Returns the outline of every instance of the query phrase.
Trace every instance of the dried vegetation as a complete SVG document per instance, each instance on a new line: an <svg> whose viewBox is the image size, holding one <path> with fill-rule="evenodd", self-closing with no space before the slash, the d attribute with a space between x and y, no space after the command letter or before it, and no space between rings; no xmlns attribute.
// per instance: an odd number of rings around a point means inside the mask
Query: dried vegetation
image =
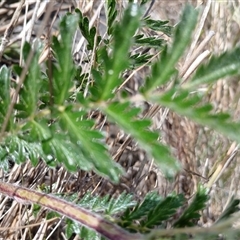
<svg viewBox="0 0 240 240"><path fill-rule="evenodd" d="M51 169L40 160L37 167L33 167L29 162L19 165L9 161L9 172L0 171L1 177L4 181L23 185L29 188L38 189L48 188L51 193L73 194L77 192L80 199L88 190L95 194L103 195L107 193L113 195L125 191L134 195L137 200L153 189L164 196L173 191L183 192L186 196L190 197L200 182L212 187L211 198L202 223L207 225L217 218L233 194L240 195L238 188L239 176L240 156L237 150L237 145L213 131L198 125L168 110L146 104L146 115L152 117L154 123L153 128L160 130L163 137L162 141L171 147L173 153L183 165L183 170L178 175L173 183L168 182L152 162L131 138L119 130L115 125L107 123L105 117L98 112L89 113L89 118L96 119L96 127L106 132L106 141L109 145L111 154L126 170L126 175L122 177L120 184L115 185L93 173L88 173L81 171L74 174L68 172L61 166L57 169ZM82 11L98 29L100 33L104 33L103 1L84 1L51 1L51 8L43 0L41 4L28 1L20 8L18 21L14 23L13 15L21 3L17 1L0 1L0 32L2 36L8 30L9 22L13 28L0 64L10 65L22 61L19 51L25 41L33 41L35 37L40 35L47 45L42 55L42 61L50 55L48 44L51 34L58 34L57 24L58 18L68 10L72 11L76 6ZM199 22L192 45L189 49L187 56L183 59L179 68L186 80L191 65L195 60L191 58L195 53L198 60L203 52L207 56L212 53L219 53L234 46L239 43L240 27L240 7L238 1L191 1L201 12ZM34 215L34 206L26 206L0 195L0 239L67 239L64 235L64 218L56 218L49 221L45 218L47 210L43 209ZM195 89L203 92L207 101L214 103L215 111L228 110L238 121L240 108L238 99L240 90L238 79L219 80L221 81L209 88ZM173 24L177 24L179 15L182 7L186 1L152 1L154 5L149 12L154 19L168 19ZM134 94L142 80L149 70L145 67L126 76L127 82L123 87ZM84 63L84 53L86 46L82 38L78 35L78 43L75 47L82 53L74 55L76 63L82 66L84 71L88 71L90 67ZM41 30L44 12L51 15L45 28ZM215 169L214 164L220 161L215 178L211 178L210 171ZM119 12L125 7L123 2L119 2ZM147 35L156 34L148 31ZM215 31L215 36L209 31ZM200 44L206 41L205 46ZM75 240L79 238L72 236Z"/></svg>

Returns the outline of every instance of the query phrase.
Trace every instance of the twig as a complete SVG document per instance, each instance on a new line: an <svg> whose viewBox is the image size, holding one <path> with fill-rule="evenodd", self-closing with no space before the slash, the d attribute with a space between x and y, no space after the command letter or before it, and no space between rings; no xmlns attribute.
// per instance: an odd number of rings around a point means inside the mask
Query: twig
<svg viewBox="0 0 240 240"><path fill-rule="evenodd" d="M151 0L150 4L143 17L143 18L147 17L151 10L155 2L155 0Z"/></svg>
<svg viewBox="0 0 240 240"><path fill-rule="evenodd" d="M78 206L74 204L58 198L54 196L32 190L25 188L6 183L0 181L0 192L14 199L19 202L24 204L35 203L64 215L69 218L74 220L87 227L92 229L101 234L109 239L116 240L141 240L145 239L143 235L137 234L133 234L128 232L116 225L96 214L92 212Z"/></svg>

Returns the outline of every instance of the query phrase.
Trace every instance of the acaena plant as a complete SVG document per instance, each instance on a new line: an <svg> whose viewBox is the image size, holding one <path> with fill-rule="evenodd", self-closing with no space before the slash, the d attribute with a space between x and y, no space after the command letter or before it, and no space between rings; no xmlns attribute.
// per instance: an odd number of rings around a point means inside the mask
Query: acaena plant
<svg viewBox="0 0 240 240"><path fill-rule="evenodd" d="M131 2L118 22L117 17L116 2L108 0L107 5L107 38L98 37L96 27L90 27L88 19L78 10L63 17L59 27L61 37L53 37L51 46L54 58L50 69L43 68L38 62L42 46L37 40L32 47L28 42L23 47L24 62L29 63L29 68L15 66L12 71L4 65L0 70L0 142L0 156L2 164L10 159L20 163L30 159L35 166L41 157L51 168L61 163L70 171L81 169L85 171L92 171L117 183L124 172L122 167L112 159L104 142L104 134L94 128L94 121L88 118L87 113L92 110L101 111L107 118L132 137L156 164L166 177L173 178L181 166L171 154L170 149L159 141L160 133L151 130L151 120L141 117L143 109L135 107L135 100L163 106L198 123L216 130L233 140L240 142L240 123L234 122L228 113L213 113L211 104L204 104L201 96L193 93L194 88L202 84L211 84L224 77L239 74L240 64L240 47L216 57L211 57L208 62L199 67L189 80L182 84L180 75L176 67L188 46L197 22L197 11L189 5L184 8L181 21L174 30L166 22L153 20L148 17L142 17L140 6ZM193 200L180 216L176 217L178 211L187 201L182 194L173 194L163 198L154 193L149 193L142 202L137 203L128 195L120 195L118 199L85 196L81 203L75 204L69 199L64 199L0 181L0 192L21 202L38 204L68 217L68 235L78 228L80 236L85 239L103 239L97 234L110 239L167 239L177 235L179 239L185 239L192 233L200 237L205 231L191 230L200 217L199 211L203 210L208 199L208 191L200 186ZM75 65L72 58L72 43L74 34L78 27L86 40L89 54L95 54L94 63L89 74L82 73ZM135 99L118 87L124 82L124 73L128 70L144 64L150 65L151 73L145 80ZM162 39L144 36L140 30L144 27L160 31L172 37L173 41L170 46ZM211 232L213 239L220 231L218 225L237 210L238 200L233 200ZM133 49L138 45L157 49L160 53L158 60L151 62L151 55L134 53ZM171 222L173 228L189 228L173 232L165 230L167 221ZM156 89L172 82L171 88L159 93ZM20 82L11 82L11 71L21 78ZM93 230L91 233L85 228L77 227L76 222ZM86 78L91 78L91 84L85 84Z"/></svg>

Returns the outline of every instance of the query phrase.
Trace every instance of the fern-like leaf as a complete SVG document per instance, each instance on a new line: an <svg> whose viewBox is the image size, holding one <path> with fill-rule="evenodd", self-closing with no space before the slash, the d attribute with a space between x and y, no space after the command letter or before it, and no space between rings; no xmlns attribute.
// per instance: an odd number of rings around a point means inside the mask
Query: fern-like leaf
<svg viewBox="0 0 240 240"><path fill-rule="evenodd" d="M144 54L139 53L132 55L130 57L131 62L130 67L131 68L133 69L139 66L141 66L146 63L151 59L152 55L148 54Z"/></svg>
<svg viewBox="0 0 240 240"><path fill-rule="evenodd" d="M132 195L124 193L120 194L116 199L107 195L103 197L98 196L94 196L89 192L88 191L81 199L77 204L82 207L86 208L87 209L91 209L91 211L104 214L107 217L113 218L113 215L119 214L126 210L127 209L132 207L136 205L136 202L132 199ZM95 232L84 227L79 227L79 224L73 221L68 219L67 222L66 234L70 237L73 233L77 234L84 239L105 239ZM69 201L73 201L77 198L78 198L77 194L75 194L70 197L64 198Z"/></svg>
<svg viewBox="0 0 240 240"><path fill-rule="evenodd" d="M177 211L183 204L185 200L184 196L182 194L176 195L173 194L173 195L168 196L157 204L155 207L150 210L146 217L146 219L142 220L140 224L143 229L147 229L152 228L158 225L161 225L163 221L166 221L170 219Z"/></svg>
<svg viewBox="0 0 240 240"><path fill-rule="evenodd" d="M177 161L173 158L171 156L168 148L159 143L158 139L160 135L156 132L153 132L147 129L151 126L151 121L145 119L137 120L138 116L136 115L139 113L140 109L132 107L128 102L123 103L115 102L110 104L106 107L102 109L110 119L115 122L125 130L125 132L130 134L137 140L141 147L145 149L149 155L153 157L163 173L168 177L173 177L179 168Z"/></svg>
<svg viewBox="0 0 240 240"><path fill-rule="evenodd" d="M171 49L166 46L161 55L160 60L153 65L152 70L152 76L147 79L146 84L143 89L143 92L149 92L149 93L157 87L168 82L171 78L176 72L175 66L180 57L182 56L191 39L192 32L195 27L197 19L197 12L191 5L187 5L184 10L181 20L175 31L173 43Z"/></svg>
<svg viewBox="0 0 240 240"><path fill-rule="evenodd" d="M143 19L143 26L146 27L147 27L155 31L159 31L162 32L168 36L171 36L173 31L173 27L168 25L167 26L168 22L169 21L154 20L149 17L147 17Z"/></svg>
<svg viewBox="0 0 240 240"><path fill-rule="evenodd" d="M151 228L161 225L166 221L168 221L177 211L183 204L186 200L182 194L177 194L179 195L174 194L170 195L165 198L163 198L156 193L157 192L153 192L147 194L142 202L137 204L133 209L130 208L125 211L121 218L120 225L130 230L144 232L149 232ZM134 224L135 220L137 222Z"/></svg>
<svg viewBox="0 0 240 240"><path fill-rule="evenodd" d="M125 227L132 223L132 221L137 220L139 220L146 216L149 212L152 209L160 202L164 199L155 192L149 192L151 193L147 193L145 197L142 201L142 202L137 204L133 209L129 208L125 211L122 217L121 216L122 223Z"/></svg>
<svg viewBox="0 0 240 240"><path fill-rule="evenodd" d="M140 13L139 8L136 3L131 3L126 10L123 17L121 23L116 25L114 32L113 51L110 57L105 48L101 52L100 57L103 61L104 65L104 72L103 74L99 72L98 75L96 69L93 73L94 80L96 81L95 85L95 89L94 96L97 100L101 100L103 101L108 99L113 96L113 92L116 87L121 83L120 76L123 71L129 66L129 50L132 43L133 36L139 26L140 18Z"/></svg>
<svg viewBox="0 0 240 240"><path fill-rule="evenodd" d="M38 163L40 155L43 160L47 159L45 154L44 153L40 144L38 143L33 143L26 141L23 139L15 135L13 135L6 138L4 143L5 155L3 155L3 159L1 159L1 161L5 161L7 159L11 160L20 164L21 163L26 161L26 159L32 160L31 161L34 166Z"/></svg>
<svg viewBox="0 0 240 240"><path fill-rule="evenodd" d="M96 32L97 32L96 27L90 27L89 20L87 17L83 17L83 16L80 10L78 9L75 10L75 11L79 16L79 23L78 21L79 28L82 34L87 41L88 42L87 49L89 50L93 50L94 48ZM96 44L99 44L100 40L101 42L101 38L99 35L97 38Z"/></svg>
<svg viewBox="0 0 240 240"><path fill-rule="evenodd" d="M7 113L8 107L10 104L11 99L10 98L10 71L6 66L2 66L0 70L0 108L0 125L2 125L4 121L5 117ZM10 124L9 123L7 130L9 130L9 128ZM8 121L11 122L13 121Z"/></svg>
<svg viewBox="0 0 240 240"><path fill-rule="evenodd" d="M101 235L94 231L82 226L78 226L80 225L72 220L68 219L66 221L66 228L65 233L67 238L70 239L71 239L72 236L77 234L80 238L80 239L99 240L106 240Z"/></svg>
<svg viewBox="0 0 240 240"><path fill-rule="evenodd" d="M52 47L54 51L57 63L52 66L53 74L53 89L54 103L58 105L63 105L65 101L69 96L69 90L73 85L73 79L75 75L76 70L72 59L71 50L72 42L74 33L77 27L77 15L67 15L63 17L63 18L60 24L60 29L61 41L57 37L53 37L53 43Z"/></svg>
<svg viewBox="0 0 240 240"><path fill-rule="evenodd" d="M174 111L183 116L187 117L192 120L198 123L209 127L238 142L240 142L240 123L230 121L230 115L226 113L217 113L215 114L211 112L213 108L211 104L200 105L199 102L201 98L195 95L193 95L189 92L185 90L177 89L171 89L170 91L166 92L160 96L156 96L152 95L150 98L152 101L162 105ZM175 95L177 96L175 99Z"/></svg>
<svg viewBox="0 0 240 240"><path fill-rule="evenodd" d="M95 171L106 177L110 177L111 181L117 182L120 176L123 172L122 168L117 163L113 162L107 151L107 147L105 145L103 141L103 135L98 131L92 129L94 123L93 121L84 119L85 112L75 111L70 108L65 109L59 108L60 127L61 127L63 131L68 133L69 139L70 142L74 142L78 145L79 151L94 167ZM81 160L78 156L77 159Z"/></svg>
<svg viewBox="0 0 240 240"><path fill-rule="evenodd" d="M197 88L195 87L201 84L206 84L213 83L222 78L233 75L240 74L240 47L238 47L230 51L226 52L222 54L219 56L215 56L211 57L211 58L207 64L204 64L200 67L199 67L194 75L188 83L184 84L184 88Z"/></svg>
<svg viewBox="0 0 240 240"><path fill-rule="evenodd" d="M162 48L165 42L163 39L160 39L156 37L145 37L143 36L145 35L141 34L139 35L138 35L134 37L135 41L135 43L140 45L144 47L144 46L149 47L154 47L160 49Z"/></svg>
<svg viewBox="0 0 240 240"><path fill-rule="evenodd" d="M107 27L108 25L107 31L108 35L112 35L114 30L114 26L113 26L116 21L117 14L116 5L116 1L114 0L107 0Z"/></svg>
<svg viewBox="0 0 240 240"><path fill-rule="evenodd" d="M19 117L26 118L30 116L34 116L37 110L39 94L40 84L41 86L41 80L40 67L38 63L41 47L42 49L41 44L37 44L37 41L34 45L35 49L33 49L29 43L25 43L23 48L23 52L24 60L26 61L30 53L30 51L34 51L34 55L31 62L28 73L27 73L23 86L20 91L19 97L18 110L19 110L18 115ZM20 67L16 66L14 68L16 74L20 75L22 70Z"/></svg>
<svg viewBox="0 0 240 240"><path fill-rule="evenodd" d="M207 189L201 186L199 186L198 190L193 200L188 207L184 212L182 216L175 222L174 227L179 227L179 228L188 226L192 226L194 225L193 221L195 221L199 219L200 217L199 211L204 209L205 206L209 198L208 192Z"/></svg>
<svg viewBox="0 0 240 240"><path fill-rule="evenodd" d="M98 196L94 196L89 192L87 192L80 200L77 204L82 207L87 208L85 209L90 209L94 212L100 212L104 214L106 216L112 217L114 214L118 214L125 211L127 209L132 207L136 205L136 201L133 200L133 195L124 193L120 194L117 198L112 197L108 194L102 197ZM77 198L77 196L72 195L70 199L71 201L76 200L73 198Z"/></svg>
<svg viewBox="0 0 240 240"><path fill-rule="evenodd" d="M233 214L237 212L239 212L240 208L239 207L240 200L239 199L235 199L233 197L226 208L219 217L217 221L216 220L215 224L219 224L218 223L223 221L229 218Z"/></svg>
<svg viewBox="0 0 240 240"><path fill-rule="evenodd" d="M54 135L54 137L42 143L43 149L46 155L48 155L48 159L47 163L50 163L57 160L57 162L63 163L68 170L71 171L75 171L79 168L80 168L86 171L89 171L93 169L93 165L89 159L85 157L81 151L81 149L79 145L73 143L65 134L61 134L59 133Z"/></svg>

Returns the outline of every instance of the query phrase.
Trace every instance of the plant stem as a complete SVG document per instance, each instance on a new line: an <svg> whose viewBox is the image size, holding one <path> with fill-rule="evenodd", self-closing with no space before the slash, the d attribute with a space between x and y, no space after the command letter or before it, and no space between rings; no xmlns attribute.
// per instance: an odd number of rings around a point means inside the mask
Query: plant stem
<svg viewBox="0 0 240 240"><path fill-rule="evenodd" d="M0 181L0 193L8 196L9 197L13 198L19 202L25 204L29 204L33 203L38 204L59 213L80 223L80 224L92 229L101 234L105 237L112 240L140 240L144 239L142 235L137 234L133 234L128 232L116 225L110 222L98 215L85 209L61 199L51 195L39 192L18 186Z"/></svg>

